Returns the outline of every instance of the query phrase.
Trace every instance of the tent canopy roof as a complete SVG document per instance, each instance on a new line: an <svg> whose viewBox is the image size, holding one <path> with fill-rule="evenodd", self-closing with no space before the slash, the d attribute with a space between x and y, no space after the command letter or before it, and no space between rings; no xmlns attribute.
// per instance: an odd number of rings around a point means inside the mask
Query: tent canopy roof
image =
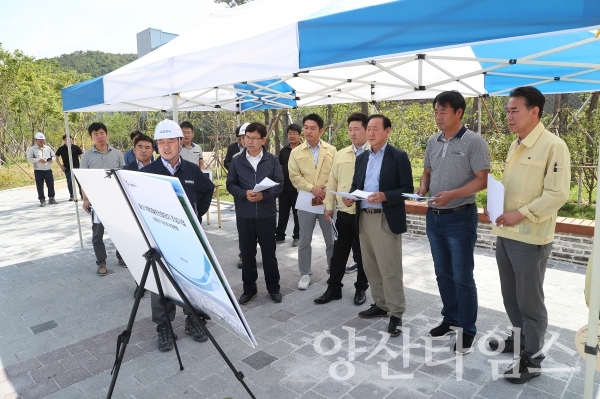
<svg viewBox="0 0 600 399"><path fill-rule="evenodd" d="M589 30L600 28L600 2L593 0L552 1L532 0L519 5L518 12L496 0L465 1L451 0L442 3L434 0L257 0L244 5L209 15L194 28L151 53L107 75L63 90L63 110L68 111L105 111L170 110L174 106L170 95L176 94L179 110L206 110L225 109L236 111L358 101L377 101L432 97L443 90L458 90L468 96L506 94L511 88L532 83L546 93L600 90L600 43Z"/></svg>

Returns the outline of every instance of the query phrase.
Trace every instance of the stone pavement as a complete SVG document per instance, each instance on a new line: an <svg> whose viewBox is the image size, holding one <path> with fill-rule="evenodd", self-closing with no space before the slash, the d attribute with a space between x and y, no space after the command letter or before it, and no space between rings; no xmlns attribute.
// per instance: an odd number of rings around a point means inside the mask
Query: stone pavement
<svg viewBox="0 0 600 399"><path fill-rule="evenodd" d="M512 356L504 354L492 356L486 352L486 340L492 332L504 334L510 324L503 309L493 252L476 249L476 279L479 292L478 345L474 353L461 358L450 353L455 339L432 342L424 337L430 328L439 323L441 306L426 238L404 235L403 258L407 304L404 320L405 333L381 346L386 319L363 320L356 313L368 306L355 307L352 302L355 274L345 276L344 299L324 305L315 305L312 300L326 290L326 279L323 241L317 228L313 245L313 279L308 291L297 291L298 278L296 249L287 242L278 246L283 303L274 305L267 296L263 276L259 280L259 297L243 309L260 346L253 349L223 328L211 322L208 327L257 398L384 398L388 399L407 398L581 398L583 393L584 362L574 350L573 334L588 321L582 292L585 270L580 266L554 261L548 266L545 285L550 322L544 374L521 387L496 378L510 365ZM133 303L134 281L127 269L118 266L108 237L110 275L102 278L96 276L88 215L81 213L85 247L80 251L73 203L67 203L68 193L61 182L56 197L60 204L39 209L34 187L0 192L0 398L105 398L109 386L118 333L124 331ZM155 326L150 319L149 293L142 300L113 398L245 398L249 397L210 342L196 343L183 333L183 315L179 310L174 325L185 370L180 372L174 351L166 353L157 352ZM204 229L236 295L241 295L241 274L237 267L237 237L234 213L224 206L222 229L217 228L215 209L211 208L214 223Z"/></svg>

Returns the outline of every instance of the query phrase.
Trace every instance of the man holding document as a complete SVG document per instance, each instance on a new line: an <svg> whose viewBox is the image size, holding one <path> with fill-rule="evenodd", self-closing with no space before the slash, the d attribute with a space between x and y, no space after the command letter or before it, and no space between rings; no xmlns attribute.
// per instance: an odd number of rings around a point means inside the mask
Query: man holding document
<svg viewBox="0 0 600 399"><path fill-rule="evenodd" d="M315 224L318 219L326 246L327 269L329 269L331 257L333 252L333 243L332 228L330 222L325 219L323 202L325 198L326 188L334 157L336 153L336 148L320 139L324 131L324 121L318 114L309 114L303 118L303 128L306 141L292 150L288 163L289 176L292 183L299 192L296 205L300 230L300 240L298 250L298 260L301 277L297 289L304 290L308 289L310 283L312 250L311 243Z"/></svg>
<svg viewBox="0 0 600 399"><path fill-rule="evenodd" d="M541 374L541 364L544 359L543 348L548 319L544 298L543 283L547 261L552 249L557 212L568 198L570 190L570 154L564 141L547 130L540 121L545 101L543 94L536 88L528 86L515 88L510 94L506 111L509 128L519 136L513 141L507 155L502 181L505 191L503 213L493 221L492 233L497 234L496 255L504 304L508 316L513 326L513 332L503 343L493 339L488 343L491 349L509 353L520 353L520 360L512 365L504 374L507 380L514 383L524 383Z"/></svg>
<svg viewBox="0 0 600 399"><path fill-rule="evenodd" d="M458 334L454 350L456 354L466 354L472 352L475 342L478 305L477 292L473 274L474 268L474 250L477 237L478 215L474 194L486 188L488 174L490 169L490 157L487 143L480 135L466 128L461 122L466 106L465 98L457 91L446 91L437 95L433 102L435 122L441 131L428 140L425 153L424 170L420 180L420 186L414 193L424 196L429 192L431 197L426 216L426 230L430 245L437 282L442 302L442 323L430 331L429 336L434 339L440 339L452 334Z"/></svg>
<svg viewBox="0 0 600 399"><path fill-rule="evenodd" d="M369 193L366 199L362 200L357 204L355 221L360 240L364 270L370 284L372 297L375 303L368 309L359 313L360 318L390 317L387 331L394 338L402 333L402 317L406 307L403 284L402 251L401 235L407 231L404 193L413 192L413 183L411 165L407 153L387 143L391 130L391 121L387 116L377 114L369 117L367 129L367 137L371 148L358 156L356 160L355 171L350 191L363 190ZM343 202L347 206L351 206L354 201L344 198Z"/></svg>
<svg viewBox="0 0 600 399"><path fill-rule="evenodd" d="M279 283L280 278L277 261L275 236L276 226L276 199L282 192L283 174L278 158L266 151L263 146L266 140L267 132L266 126L255 121L247 126L245 132L245 148L233 157L230 165L226 185L227 189L233 196L235 200L236 222L238 231L242 262L242 276L244 291L238 302L243 305L249 304L258 294L256 282L258 277L256 259L257 250L256 246L257 240L261 248L263 267L269 297L273 302L278 303L282 301Z"/></svg>

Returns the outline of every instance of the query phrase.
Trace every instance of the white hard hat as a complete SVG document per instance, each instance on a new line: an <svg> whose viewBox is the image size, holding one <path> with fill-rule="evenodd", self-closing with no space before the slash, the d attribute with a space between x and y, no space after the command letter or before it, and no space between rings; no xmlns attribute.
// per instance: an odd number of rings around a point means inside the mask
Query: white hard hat
<svg viewBox="0 0 600 399"><path fill-rule="evenodd" d="M45 139L45 135L43 133L39 132L35 134L34 138L37 139Z"/></svg>
<svg viewBox="0 0 600 399"><path fill-rule="evenodd" d="M246 128L251 124L249 123L245 123L240 126L240 128L239 133L236 135L241 136L245 135L245 132Z"/></svg>
<svg viewBox="0 0 600 399"><path fill-rule="evenodd" d="M170 138L183 137L182 131L179 125L175 122L167 119L162 121L156 126L154 134L154 140L161 139Z"/></svg>

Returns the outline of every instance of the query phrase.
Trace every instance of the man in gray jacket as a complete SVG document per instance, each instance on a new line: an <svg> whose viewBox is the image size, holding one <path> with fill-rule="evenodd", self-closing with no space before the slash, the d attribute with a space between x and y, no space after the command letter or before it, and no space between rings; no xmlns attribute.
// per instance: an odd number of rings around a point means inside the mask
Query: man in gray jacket
<svg viewBox="0 0 600 399"><path fill-rule="evenodd" d="M55 154L51 147L45 144L45 137L43 133L40 132L35 134L36 144L30 147L27 152L27 160L33 164L34 168L34 173L38 195L38 198L40 202L40 207L44 207L46 204L44 193L44 183L45 181L48 190L49 204L59 204L54 198L55 194L53 173L51 169L51 162L55 160Z"/></svg>
<svg viewBox="0 0 600 399"><path fill-rule="evenodd" d="M244 291L238 302L243 305L250 303L257 295L256 281L258 277L256 261L256 246L257 240L261 248L263 267L268 293L273 302L278 303L282 301L279 283L280 278L276 254L275 232L276 228L276 199L282 192L283 174L278 158L266 151L263 146L266 141L267 133L266 126L255 121L247 126L245 132L245 149L233 157L229 169L226 185L228 190L233 196L235 201L236 221L239 237L242 261L242 276ZM252 189L266 177L278 184L265 190L256 192Z"/></svg>

